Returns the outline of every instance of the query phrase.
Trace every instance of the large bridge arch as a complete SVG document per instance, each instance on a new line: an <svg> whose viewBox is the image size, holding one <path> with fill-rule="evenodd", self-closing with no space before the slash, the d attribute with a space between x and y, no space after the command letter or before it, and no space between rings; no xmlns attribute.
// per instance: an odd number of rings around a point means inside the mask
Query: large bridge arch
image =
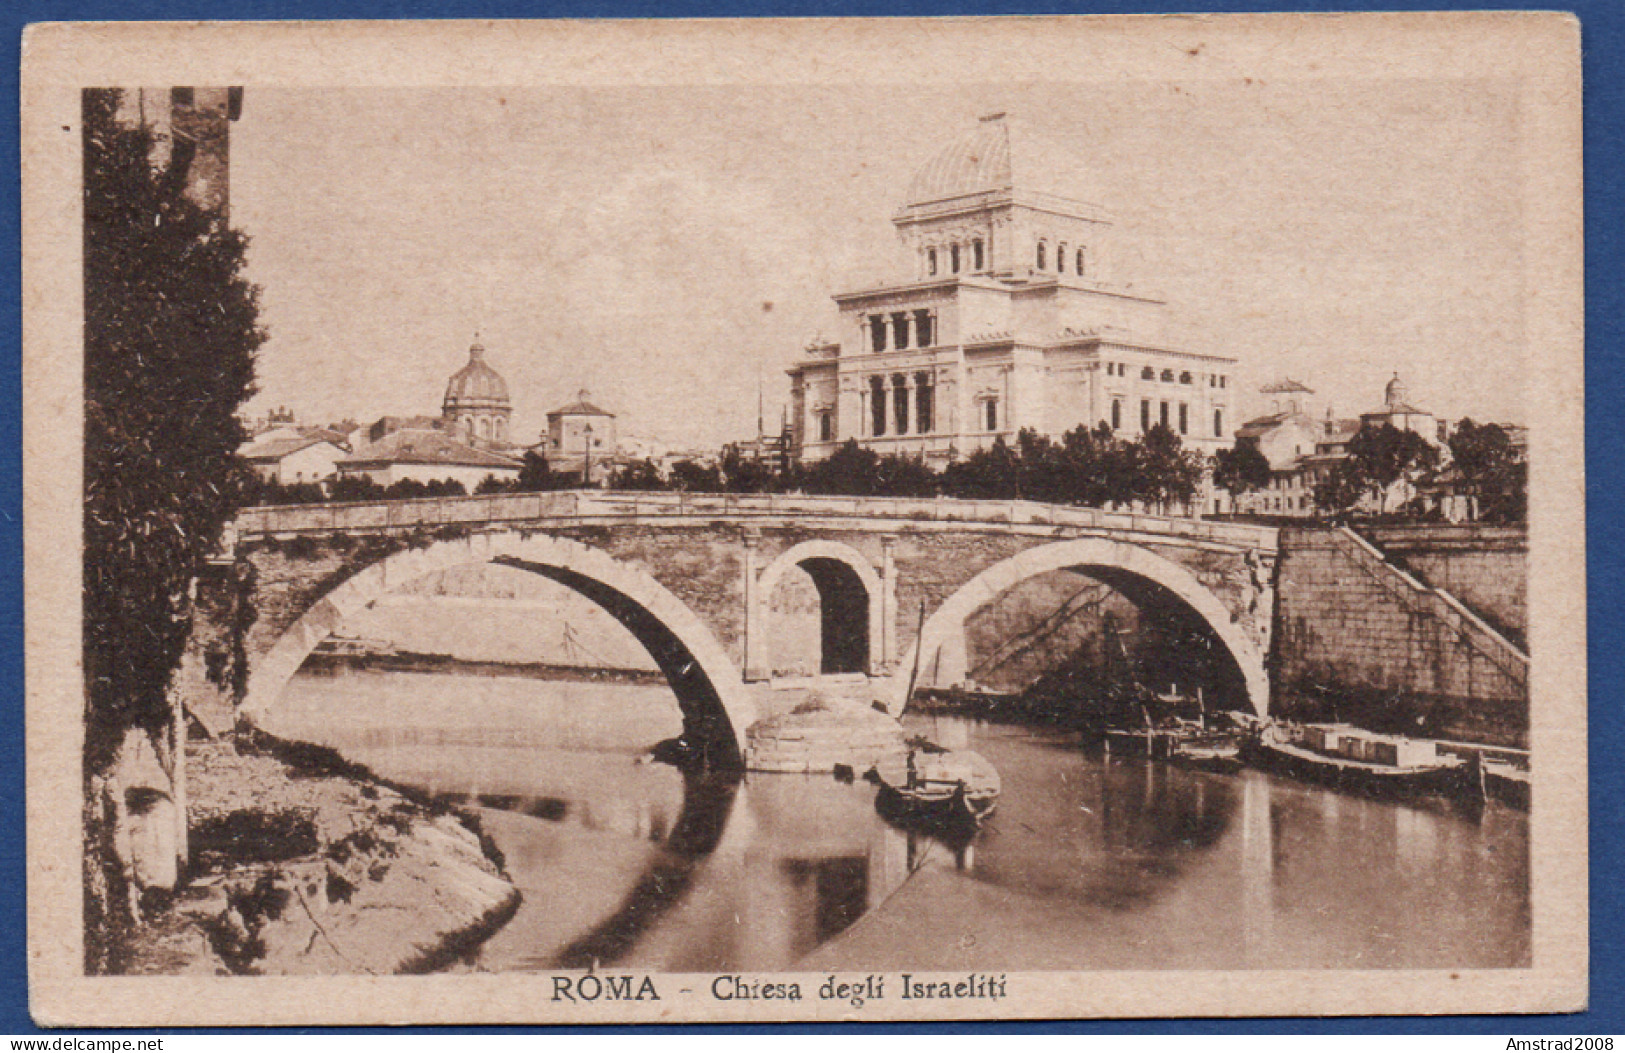
<svg viewBox="0 0 1625 1053"><path fill-rule="evenodd" d="M753 600L764 608L753 620L759 625L766 625L765 611L784 575L793 568L802 567L812 578L820 597L822 672L872 672L882 660L885 592L883 581L869 561L852 546L829 539L808 539L791 546L771 561L759 574ZM767 667L765 633L758 632L752 636L758 651L746 665L754 670ZM853 659L851 668L832 668L831 648ZM861 657L852 653L861 641ZM861 601L854 593L860 588L863 594ZM856 630L856 638L847 635Z"/></svg>
<svg viewBox="0 0 1625 1053"><path fill-rule="evenodd" d="M422 548L399 551L357 572L312 604L251 666L240 716L254 723L273 706L310 653L350 617L402 585L455 565L493 563L530 571L557 581L599 604L625 626L649 652L671 684L683 712L685 736L731 760L737 760L746 729L757 720L757 710L733 662L700 617L645 570L578 541L541 534L498 533L436 542Z"/></svg>
<svg viewBox="0 0 1625 1053"><path fill-rule="evenodd" d="M915 669L930 667L947 646L961 640L967 618L1010 588L1038 575L1061 570L1078 571L1129 593L1147 588L1170 595L1188 607L1222 643L1241 672L1249 702L1260 717L1268 714L1269 682L1263 654L1244 628L1236 623L1226 605L1186 568L1139 545L1095 537L1050 543L1023 551L986 569L962 585L925 621L917 641L894 673L887 700L889 712L900 716L906 705Z"/></svg>

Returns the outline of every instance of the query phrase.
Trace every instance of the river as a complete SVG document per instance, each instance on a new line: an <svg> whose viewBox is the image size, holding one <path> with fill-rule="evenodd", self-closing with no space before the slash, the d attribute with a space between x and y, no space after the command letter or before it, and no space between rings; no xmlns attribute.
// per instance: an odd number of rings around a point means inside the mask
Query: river
<svg viewBox="0 0 1625 1053"><path fill-rule="evenodd" d="M904 723L946 745L975 748L995 764L1004 782L999 810L969 847L959 849L889 827L873 810L874 787L821 776L690 777L642 755L682 728L675 700L664 686L560 682L524 678L347 670L297 676L265 722L272 733L333 746L383 776L475 808L526 898L516 917L481 949L471 967L495 972L600 965L667 971L901 968L984 969L1487 968L1528 966L1531 955L1527 815L1492 803L1480 817L1439 802L1413 805L1365 800L1259 773L1209 774L1083 750L1070 732L937 716L908 716Z"/></svg>

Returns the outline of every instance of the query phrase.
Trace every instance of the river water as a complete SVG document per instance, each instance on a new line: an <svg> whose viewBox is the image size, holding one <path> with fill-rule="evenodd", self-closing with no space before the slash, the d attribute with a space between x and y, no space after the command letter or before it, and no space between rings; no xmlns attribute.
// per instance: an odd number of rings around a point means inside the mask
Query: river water
<svg viewBox="0 0 1625 1053"><path fill-rule="evenodd" d="M1441 803L1412 805L1364 800L1257 772L1209 774L1085 751L1070 732L946 717L909 716L904 723L945 745L974 748L993 762L1004 781L999 810L970 846L958 848L892 828L875 813L873 786L820 776L689 777L642 754L682 728L675 700L664 686L559 682L524 678L353 671L298 675L266 723L275 734L331 745L389 778L476 808L526 899L515 918L482 948L472 967L495 971L602 965L665 971L921 968L1037 969L1518 967L1530 964L1527 815L1492 803L1480 817Z"/></svg>

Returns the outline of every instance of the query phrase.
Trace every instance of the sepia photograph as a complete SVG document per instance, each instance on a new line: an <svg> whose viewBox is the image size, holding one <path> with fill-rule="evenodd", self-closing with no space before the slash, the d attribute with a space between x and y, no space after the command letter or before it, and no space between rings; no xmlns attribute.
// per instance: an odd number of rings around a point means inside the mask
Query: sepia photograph
<svg viewBox="0 0 1625 1053"><path fill-rule="evenodd" d="M25 344L30 662L30 979L41 1024L193 1024L818 1020L1565 1010L1586 1002L1584 574L1577 26L1560 16L1508 15L449 25L35 26L23 65Z"/></svg>

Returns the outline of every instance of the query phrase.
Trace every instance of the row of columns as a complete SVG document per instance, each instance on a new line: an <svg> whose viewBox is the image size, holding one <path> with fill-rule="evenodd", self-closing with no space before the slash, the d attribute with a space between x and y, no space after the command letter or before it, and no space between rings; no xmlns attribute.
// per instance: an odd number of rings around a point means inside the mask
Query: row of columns
<svg viewBox="0 0 1625 1053"><path fill-rule="evenodd" d="M871 351L877 353L886 351L889 345L891 349L901 350L911 347L922 348L931 347L937 338L932 312L928 308L871 315L866 319Z"/></svg>
<svg viewBox="0 0 1625 1053"><path fill-rule="evenodd" d="M890 435L929 434L936 430L935 384L930 370L912 373L884 374L871 376L865 389L860 390L861 409L868 436L875 437Z"/></svg>

